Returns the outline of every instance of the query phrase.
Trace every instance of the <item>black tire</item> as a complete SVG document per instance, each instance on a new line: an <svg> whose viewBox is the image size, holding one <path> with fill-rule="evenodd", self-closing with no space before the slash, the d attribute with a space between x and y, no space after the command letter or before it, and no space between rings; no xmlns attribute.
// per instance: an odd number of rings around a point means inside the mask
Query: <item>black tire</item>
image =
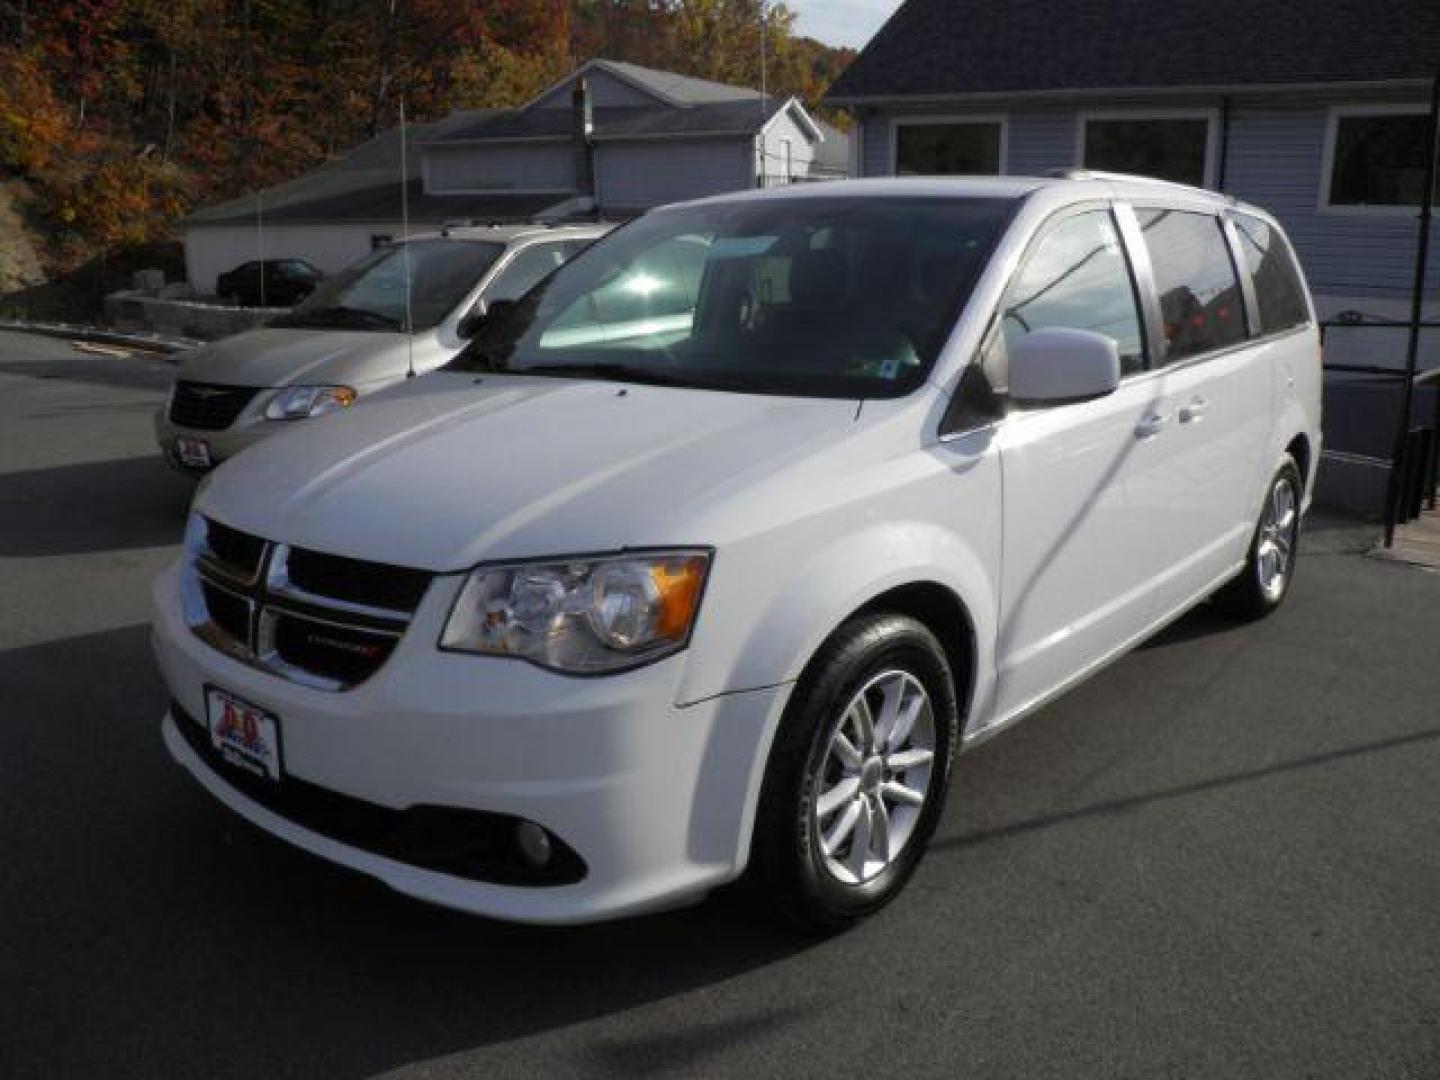
<svg viewBox="0 0 1440 1080"><path fill-rule="evenodd" d="M767 908L812 931L833 933L880 909L900 892L920 861L943 808L960 723L954 680L943 646L923 624L907 616L884 613L858 616L843 625L822 647L805 670L786 709L770 752L755 824L749 877L754 893ZM933 756L924 800L904 842L887 867L861 883L843 883L828 869L812 814L832 737L848 705L872 680L896 670L914 678L928 695L933 726Z"/></svg>
<svg viewBox="0 0 1440 1080"><path fill-rule="evenodd" d="M1223 613L1238 620L1256 620L1268 616L1282 605L1292 585L1298 557L1301 522L1300 508L1305 484L1294 458L1287 454L1265 490L1265 497L1250 544L1245 565L1241 572L1213 596L1213 603ZM1288 547L1284 556L1283 572L1278 589L1265 587L1266 574L1262 562L1262 551L1273 516L1271 504L1279 485L1288 485L1293 509L1293 520L1279 530L1288 537Z"/></svg>

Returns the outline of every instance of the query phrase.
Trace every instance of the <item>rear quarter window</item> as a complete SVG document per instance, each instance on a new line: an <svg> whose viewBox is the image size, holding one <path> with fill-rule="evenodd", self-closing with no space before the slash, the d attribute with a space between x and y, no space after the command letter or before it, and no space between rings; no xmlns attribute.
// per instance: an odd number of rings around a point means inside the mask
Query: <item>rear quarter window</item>
<svg viewBox="0 0 1440 1080"><path fill-rule="evenodd" d="M1136 212L1150 257L1164 325L1166 364L1243 342L1248 337L1239 282L1219 218L1211 214L1170 209L1138 208Z"/></svg>
<svg viewBox="0 0 1440 1080"><path fill-rule="evenodd" d="M1235 213L1232 218L1239 241L1242 261L1251 277L1257 301L1260 333L1269 334L1308 324L1310 317L1303 284L1293 253L1282 232L1262 220L1242 213Z"/></svg>

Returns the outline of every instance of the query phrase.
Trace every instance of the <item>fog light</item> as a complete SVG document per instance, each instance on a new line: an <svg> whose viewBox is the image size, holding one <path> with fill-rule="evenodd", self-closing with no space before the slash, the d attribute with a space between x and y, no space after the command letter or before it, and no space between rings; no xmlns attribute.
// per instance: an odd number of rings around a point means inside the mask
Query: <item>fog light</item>
<svg viewBox="0 0 1440 1080"><path fill-rule="evenodd" d="M538 868L546 865L551 858L552 848L548 835L542 827L532 822L526 821L520 823L516 828L516 841L522 855L530 864Z"/></svg>

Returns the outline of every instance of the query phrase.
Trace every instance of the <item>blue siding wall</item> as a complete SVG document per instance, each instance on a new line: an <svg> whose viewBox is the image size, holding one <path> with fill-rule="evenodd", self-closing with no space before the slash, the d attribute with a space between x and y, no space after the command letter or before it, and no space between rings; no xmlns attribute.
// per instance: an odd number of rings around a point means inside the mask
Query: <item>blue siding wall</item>
<svg viewBox="0 0 1440 1080"><path fill-rule="evenodd" d="M1077 163L1077 119L1075 110L1067 108L1026 107L1009 111L1008 158L1006 169L1011 175L1042 175L1053 169L1068 167Z"/></svg>
<svg viewBox="0 0 1440 1080"><path fill-rule="evenodd" d="M1412 213L1383 214L1320 210L1319 205L1329 106L1373 103L1364 99L1344 98L1279 101L1257 97L1232 100L1224 190L1275 213L1288 230L1316 294L1339 297L1370 298L1400 304L1409 299L1416 239L1416 220ZM1051 169L1077 164L1079 106L1025 104L975 108L978 115L1005 114L1008 124L1005 172L1012 175L1040 175ZM892 121L895 116L964 116L964 109L865 110L860 117L863 134L862 175L889 175L892 162ZM1427 296L1440 296L1440 226L1432 234L1432 259ZM1146 99L1144 108L1220 107L1219 99L1189 97L1168 102ZM1083 109L1132 108L1142 104L1133 99L1087 103ZM1400 315L1400 307L1383 309Z"/></svg>
<svg viewBox="0 0 1440 1080"><path fill-rule="evenodd" d="M1324 210L1319 207L1328 113L1326 105L1279 105L1243 101L1233 109L1226 190L1275 214L1286 227L1316 291L1344 296L1409 298L1414 268L1417 223L1415 213L1379 214ZM1436 243L1440 230L1432 230L1429 295L1435 296L1440 258Z"/></svg>

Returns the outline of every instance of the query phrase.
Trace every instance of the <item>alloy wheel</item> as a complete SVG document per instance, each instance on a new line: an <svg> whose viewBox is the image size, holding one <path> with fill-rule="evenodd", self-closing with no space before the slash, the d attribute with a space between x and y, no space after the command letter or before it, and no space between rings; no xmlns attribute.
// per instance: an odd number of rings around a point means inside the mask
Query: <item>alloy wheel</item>
<svg viewBox="0 0 1440 1080"><path fill-rule="evenodd" d="M1294 484L1288 476L1282 475L1274 482L1262 514L1255 556L1256 571L1260 589L1267 600L1273 603L1284 593L1292 567L1298 529L1298 501Z"/></svg>
<svg viewBox="0 0 1440 1080"><path fill-rule="evenodd" d="M812 828L827 872L842 884L859 885L876 878L901 855L914 832L930 793L936 746L935 717L930 697L921 681L903 670L888 670L874 676L856 692L832 726L824 754L817 764L816 796L811 807Z"/></svg>

